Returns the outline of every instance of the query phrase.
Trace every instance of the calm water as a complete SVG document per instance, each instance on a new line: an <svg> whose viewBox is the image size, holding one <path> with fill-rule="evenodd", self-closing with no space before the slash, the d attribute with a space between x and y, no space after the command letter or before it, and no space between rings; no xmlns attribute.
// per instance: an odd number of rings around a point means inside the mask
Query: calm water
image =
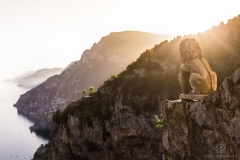
<svg viewBox="0 0 240 160"><path fill-rule="evenodd" d="M35 134L30 132L29 128L33 123L26 118L20 115L18 115L17 110L13 105L17 100L21 94L25 93L28 90L21 88L17 87L17 85L13 83L9 82L4 82L0 81L0 160L30 160L33 156L34 153L39 146L43 144L47 143L47 140L40 137Z"/></svg>

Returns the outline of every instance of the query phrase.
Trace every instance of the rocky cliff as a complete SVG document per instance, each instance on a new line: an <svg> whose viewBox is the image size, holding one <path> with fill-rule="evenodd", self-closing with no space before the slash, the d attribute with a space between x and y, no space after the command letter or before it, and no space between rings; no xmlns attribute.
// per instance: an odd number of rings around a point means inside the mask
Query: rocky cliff
<svg viewBox="0 0 240 160"><path fill-rule="evenodd" d="M162 140L163 142L165 160L175 160L180 159L184 160L191 159L197 160L210 159L215 159L238 160L240 159L240 124L240 69L237 69L232 76L225 79L217 90L212 92L202 101L184 101L179 100L163 102L163 108L162 106L164 123Z"/></svg>
<svg viewBox="0 0 240 160"><path fill-rule="evenodd" d="M160 114L161 103L162 99L169 95L170 93L165 86L171 85L177 89L178 84L172 84L171 78L177 78L178 66L170 57L166 57L163 61L158 57L164 46L169 45L167 41L155 46L155 52L148 50L141 55L136 62L132 63L122 72L116 77L106 80L104 83L92 97L83 98L71 103L64 111L58 111L54 113L53 118L54 126L52 135L49 142L50 148L50 159L54 160L61 159L145 159L162 160L161 131L155 127L154 114ZM177 95L175 93L171 93L173 97ZM172 43L179 43L177 41Z"/></svg>
<svg viewBox="0 0 240 160"><path fill-rule="evenodd" d="M133 61L147 48L169 37L162 35L156 35L148 33L131 31L126 31L124 32L116 32L104 37L96 44L96 43L89 49L84 51L81 57L81 59L72 63L59 75L53 76L35 88L20 96L20 97L15 105L19 112L35 120L35 125L30 129L34 131L41 130L51 130L52 122L51 118L53 113L58 109L63 109L72 101L82 97L81 91L85 88L87 88L91 85L98 87L102 84L104 80L108 79L112 74L116 74L125 69L127 65Z"/></svg>
<svg viewBox="0 0 240 160"><path fill-rule="evenodd" d="M161 76L166 72L159 72L151 68L143 69L137 69L135 63L127 67L127 70L118 75L116 78L107 80L104 83L92 97L84 98L71 103L63 112L59 111L59 110L53 115L54 127L52 135L50 139L50 159L54 160L63 159L105 159L149 159L162 160L161 134L160 130L156 129L154 119L154 114L160 114L161 102L161 91L155 87L156 82L154 80L152 86L148 88L137 89L140 87L144 87L143 84L154 78L159 82L156 78ZM139 64L140 66L144 66L146 60L151 60L146 55L142 55L139 59L144 64ZM166 63L166 65L171 66L171 63Z"/></svg>
<svg viewBox="0 0 240 160"><path fill-rule="evenodd" d="M152 88L152 92L146 88L142 96L130 92L124 91L131 81L137 85L135 79L140 80L149 76L148 70L134 70L132 75L125 71L119 75L118 79L106 81L96 94L92 97L79 100L70 104L63 112L58 111L53 115L54 125L53 133L50 139L50 147L49 156L51 160L60 159L157 159L161 159L164 146L165 158L170 160L181 159L211 159L215 152L217 146L219 152L223 153L221 146L230 149L225 156L232 156L230 159L237 155L239 151L238 144L234 142L239 136L239 132L237 128L240 118L238 112L238 108L240 104L239 96L240 76L240 70L235 71L231 78L224 80L222 84L216 92L212 92L204 101L195 102L168 101L161 107L161 96L164 94L159 90L156 99L151 99L154 93ZM161 131L155 129L154 114L160 115L160 108L163 110L164 126L163 137ZM132 90L138 87L133 86ZM120 82L125 78L125 82ZM115 90L118 90L115 96ZM128 95L126 98L124 94Z"/></svg>
<svg viewBox="0 0 240 160"><path fill-rule="evenodd" d="M64 124L61 123L55 126L50 142L50 160L69 159L73 160L76 159L94 159L98 160L123 159L141 160L145 159L160 160L162 159L161 134L160 131L155 128L155 124L153 120L154 117L149 113L143 114L137 117L134 113L128 106L124 105L120 102L116 102L110 109L111 115L103 114L104 119L100 120L96 117L93 117L89 112L82 112L80 117L80 112L75 110L76 114L68 115ZM101 99L95 98L97 99L80 100L70 105L72 107L84 107L78 104L97 102L99 104ZM55 115L55 125L58 121L59 115ZM110 120L106 116L110 116Z"/></svg>
<svg viewBox="0 0 240 160"><path fill-rule="evenodd" d="M106 80L94 95L89 98L83 98L71 103L69 106L62 111L58 111L54 113L53 118L54 126L52 135L49 142L49 159L53 160L58 159L70 160L75 159L162 159L161 155L163 151L161 130L156 129L154 119L155 114L160 115L162 106L162 100L167 99L176 99L181 92L178 80L178 75L180 64L180 58L178 49L179 43L184 39L180 37L176 37L171 42L165 41L157 45L141 54L137 61L127 66L126 70L122 71L117 77ZM203 51L204 55L209 62L211 67L218 75L218 81L222 82L226 77L231 75L235 69L240 67L239 60L239 56L240 50L239 45L235 45L239 42L227 34L222 35L222 27L230 33L231 29L227 25L194 36L198 41ZM183 133L189 133L185 126ZM164 138L163 144L166 148L166 142ZM206 40L210 40L211 44L208 44ZM229 48L231 48L231 54L229 54ZM222 47L223 42L225 44L223 49ZM219 100L215 98L217 104ZM202 122L207 123L207 119ZM171 144L174 148L175 144Z"/></svg>
<svg viewBox="0 0 240 160"><path fill-rule="evenodd" d="M205 110L206 106L205 103L212 103L224 106L225 102L222 97L226 97L228 108L236 108L238 94L233 93L230 97L227 87L231 88L234 83L238 85L236 78L231 83L228 77L218 91L210 94L208 100L201 102L195 103L191 102L184 102L181 110L181 105L174 107L178 102L174 102L168 111L165 104L163 109L169 116L170 121L165 120L166 124L164 131L170 124L170 130L162 136L161 131L155 129L154 114L160 115L162 107L161 102L165 99L177 99L181 91L177 77L180 65L180 59L178 49L179 44L183 38L178 37L170 42L165 41L145 52L138 58L136 62L132 63L114 79L108 79L91 98L81 99L72 103L62 111L58 111L53 115L54 127L53 133L49 141L50 146L49 157L51 160L62 159L66 160L69 159L162 159L162 143L165 148L165 157L173 160L181 158L182 155L187 157L187 152L190 153L196 152L203 159L202 155L206 144L211 141L217 127L229 127L228 123L222 113L223 110L215 110L223 117L216 117L212 108L209 113ZM195 36L198 40L205 56L208 60L213 70L217 72L219 82L223 81L226 77L231 75L236 68L239 68L239 48L234 45L239 41L227 35L219 34L223 31L218 28L215 30L206 32ZM187 112L183 106L193 106L191 112L193 119L191 122L183 113ZM194 137L192 133L199 127L205 130L206 138L196 135L199 133L198 128ZM231 139L223 139L228 137L224 135L221 142L225 145L232 144ZM219 51L219 47L221 42L226 42L225 47L232 48ZM214 126L217 118L222 119L223 124ZM231 150L228 155L237 153L236 145ZM229 129L224 128L223 134L234 135L228 133ZM204 40L211 39L211 48ZM226 111L226 116L233 116L233 112ZM238 123L236 117L232 119L234 125ZM214 117L211 122L208 120L213 117L208 117L211 112ZM174 125L184 121L183 126ZM198 147L194 144L198 144L201 148L198 153ZM211 156L211 149L208 153L206 156ZM177 156L171 158L171 154L176 154ZM212 150L216 148L215 143L212 143L214 148ZM228 30L227 23L224 29ZM237 135L238 129L233 132ZM196 141L190 142L195 137ZM232 95L232 101L228 101ZM229 128L238 127L233 125ZM200 103L205 105L199 107ZM238 71L233 75L238 75ZM163 140L158 138L163 136ZM184 149L188 149L185 154ZM168 102L169 106L173 103ZM170 138L175 139L172 142ZM195 159L191 157L187 159Z"/></svg>
<svg viewBox="0 0 240 160"><path fill-rule="evenodd" d="M163 148L161 144L170 148L170 142L166 141L166 133L164 133L163 140L161 139L162 135L161 131L155 128L154 115L160 115L162 106L161 103L163 99L177 99L181 91L177 77L180 64L180 59L178 49L179 43L184 39L180 37L176 37L170 42L165 41L144 52L136 61L127 66L126 70L122 71L117 77L106 80L96 93L91 98L83 98L71 103L69 106L62 111L55 112L53 116L54 128L49 144L49 160L60 159L68 160L77 159L162 159ZM218 83L221 82L237 68L239 68L239 55L240 51L238 39L231 36L233 23L240 20L240 16L229 23L207 31L194 36L198 41L202 49L204 55L209 62L211 67L218 75ZM200 124L209 125L208 119L199 120L204 113L200 112L200 115L196 116ZM179 134L187 134L191 132L187 127L187 124ZM173 143L171 147L178 153L178 148L175 148L179 144ZM184 142L188 140L188 136L183 136ZM191 106L194 102L184 102ZM217 98L211 99L219 103ZM177 118L180 124L182 118ZM176 131L175 137L180 137ZM181 114L173 116L183 116ZM169 158L167 154L164 157ZM174 126L175 128L178 129L178 126ZM173 159L180 157L174 157Z"/></svg>

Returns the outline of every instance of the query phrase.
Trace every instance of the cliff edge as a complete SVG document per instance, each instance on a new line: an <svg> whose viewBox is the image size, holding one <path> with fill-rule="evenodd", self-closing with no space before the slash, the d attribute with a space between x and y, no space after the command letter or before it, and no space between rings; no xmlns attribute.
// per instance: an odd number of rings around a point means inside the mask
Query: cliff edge
<svg viewBox="0 0 240 160"><path fill-rule="evenodd" d="M135 31L124 31L122 32L114 32L102 38L98 43L94 43L92 47L84 51L81 56L81 59L74 62L67 66L62 73L51 77L38 86L21 95L15 105L19 113L27 116L34 120L34 124L30 129L33 131L51 131L52 125L52 116L55 111L59 109L62 110L68 106L72 101L81 98L83 89L88 89L89 86L93 86L97 88L107 79L113 74L117 74L126 68L127 65L138 58L140 54L147 48L148 48L170 37L168 36Z"/></svg>
<svg viewBox="0 0 240 160"><path fill-rule="evenodd" d="M163 134L162 141L164 149L164 160L173 160L180 159L184 160L191 159L197 160L210 159L214 159L239 160L240 158L240 118L240 69L237 69L232 76L225 79L217 90L212 92L202 101L186 101L182 100L168 101L163 102L162 112L164 121Z"/></svg>

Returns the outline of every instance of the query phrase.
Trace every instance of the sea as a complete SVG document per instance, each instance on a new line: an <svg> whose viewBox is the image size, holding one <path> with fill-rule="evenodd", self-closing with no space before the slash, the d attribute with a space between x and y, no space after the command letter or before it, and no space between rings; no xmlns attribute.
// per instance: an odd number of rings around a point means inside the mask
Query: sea
<svg viewBox="0 0 240 160"><path fill-rule="evenodd" d="M27 89L21 88L16 84L12 82L8 82L0 81L0 160L31 160L37 148L42 144L46 144L49 140L40 135L35 134L34 132L30 133L29 127L34 123L29 119L19 114L13 104L16 103L21 94L27 93Z"/></svg>

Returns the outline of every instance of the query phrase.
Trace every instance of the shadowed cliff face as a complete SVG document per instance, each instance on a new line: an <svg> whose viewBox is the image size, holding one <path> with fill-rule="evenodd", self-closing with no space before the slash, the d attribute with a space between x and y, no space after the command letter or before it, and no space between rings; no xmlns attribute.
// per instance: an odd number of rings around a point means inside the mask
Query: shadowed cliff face
<svg viewBox="0 0 240 160"><path fill-rule="evenodd" d="M237 69L231 77L225 79L217 90L209 94L203 101L193 102L182 101L178 100L174 101L163 102L163 113L164 125L162 141L163 143L165 160L186 159L202 160L205 159L219 159L234 160L232 159L240 160L240 126L239 128L240 120L240 69Z"/></svg>
<svg viewBox="0 0 240 160"><path fill-rule="evenodd" d="M154 116L149 113L144 114L137 117L131 109L120 102L116 102L111 108L112 116L109 120L99 120L98 118L94 118L87 112L80 113L75 108L76 115L67 115L68 119L64 123L58 124L56 116L55 125L52 136L50 139L50 152L49 156L51 160L68 159L80 159L103 160L109 160L114 159L119 160L123 159L140 160L144 160L148 159L155 160L162 160L161 134L160 131L155 128ZM84 99L70 105L72 107L83 107L77 105L80 103L86 101L98 103L100 99L96 98L97 99Z"/></svg>
<svg viewBox="0 0 240 160"><path fill-rule="evenodd" d="M35 119L35 125L30 129L34 131L41 130L51 130L52 122L51 118L53 113L58 109L63 109L73 100L81 98L83 89L87 89L91 85L97 88L107 79L113 74L117 74L126 68L128 64L137 59L144 50L163 40L169 38L168 36L151 34L142 32L127 31L125 32L116 32L102 38L99 43L93 45L91 49L83 52L80 60L72 63L59 75L53 76L35 88L20 96L19 99L15 105L20 112Z"/></svg>

